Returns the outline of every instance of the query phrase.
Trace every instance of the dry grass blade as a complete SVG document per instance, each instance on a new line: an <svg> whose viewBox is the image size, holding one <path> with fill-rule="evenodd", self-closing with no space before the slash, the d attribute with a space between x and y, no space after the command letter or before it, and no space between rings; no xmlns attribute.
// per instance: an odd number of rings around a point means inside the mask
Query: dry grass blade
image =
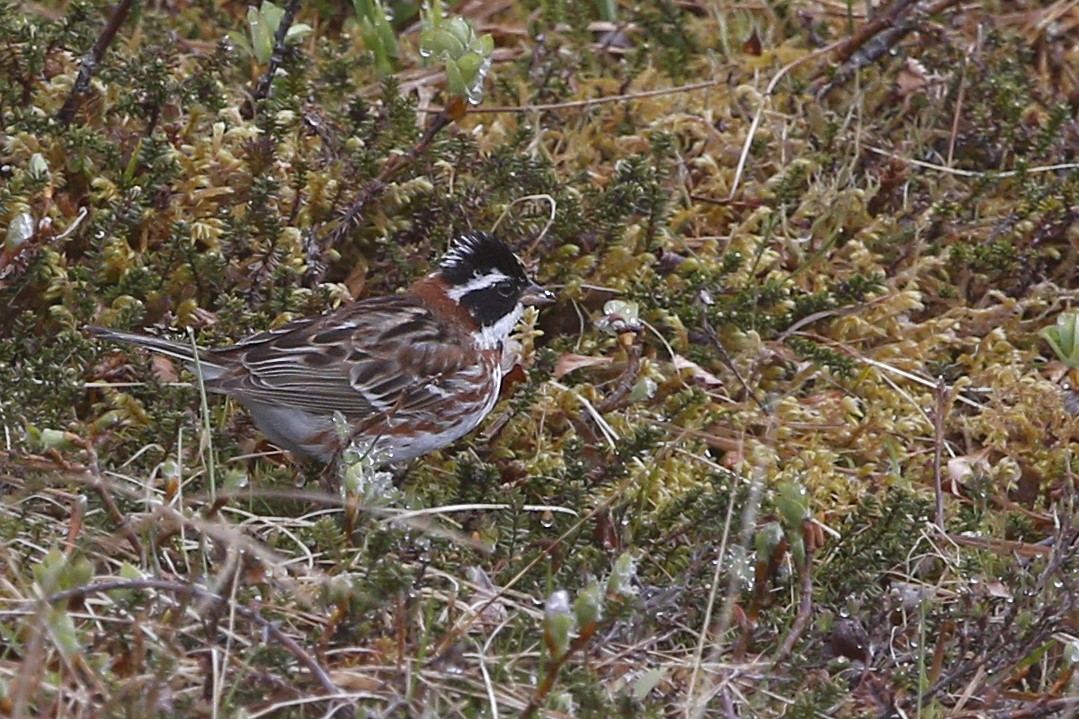
<svg viewBox="0 0 1079 719"><path fill-rule="evenodd" d="M1045 716L1073 711L1076 596L1075 447L1079 409L1079 197L1076 46L1079 0L997 8L948 0L891 0L874 8L831 0L788 7L760 2L442 2L443 18L398 1L384 24L370 2L330 5L287 0L275 6L188 2L0 11L0 677L0 712L16 716L279 716L600 717ZM350 464L345 494L326 472L294 464L264 440L244 406L204 391L181 364L95 342L83 326L185 333L216 348L359 298L390 297L424 275L454 237L473 229L497 230L559 301L525 313L504 350L502 392L486 423L448 447L387 471ZM331 332L312 360L359 351ZM453 342L414 348L428 360L458 356ZM303 403L304 373L289 385Z"/></svg>

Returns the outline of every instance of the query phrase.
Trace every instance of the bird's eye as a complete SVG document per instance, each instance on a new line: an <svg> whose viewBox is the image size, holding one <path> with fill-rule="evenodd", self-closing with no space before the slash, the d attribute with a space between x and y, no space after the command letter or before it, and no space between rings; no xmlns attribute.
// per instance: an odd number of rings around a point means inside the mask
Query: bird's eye
<svg viewBox="0 0 1079 719"><path fill-rule="evenodd" d="M508 298L514 294L515 289L513 284L509 282L502 282L497 285L497 292L501 297Z"/></svg>

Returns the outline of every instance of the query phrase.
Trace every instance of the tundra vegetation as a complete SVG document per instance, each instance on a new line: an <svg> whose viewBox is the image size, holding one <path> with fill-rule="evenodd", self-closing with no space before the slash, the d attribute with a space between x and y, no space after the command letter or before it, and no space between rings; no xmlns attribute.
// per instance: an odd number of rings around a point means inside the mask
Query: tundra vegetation
<svg viewBox="0 0 1079 719"><path fill-rule="evenodd" d="M0 17L0 709L9 716L839 717L1042 717L1076 710L1076 439L1079 373L1076 264L1079 245L1079 7L1074 2L961 4L953 0L718 2L691 0L412 2L215 3L209 0L4 2ZM91 340L84 326L170 329L212 346L357 298L393 292L420 276L455 235L492 229L520 250L559 303L523 317L500 404L477 433L392 473L353 452L327 473L273 455L238 405L203 393L195 377L174 362Z"/></svg>

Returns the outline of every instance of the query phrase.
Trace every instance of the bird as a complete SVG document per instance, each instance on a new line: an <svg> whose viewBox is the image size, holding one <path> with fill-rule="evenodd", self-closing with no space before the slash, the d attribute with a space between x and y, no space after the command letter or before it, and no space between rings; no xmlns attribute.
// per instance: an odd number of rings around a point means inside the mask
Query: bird
<svg viewBox="0 0 1079 719"><path fill-rule="evenodd" d="M384 465L411 460L446 446L474 430L497 403L501 387L503 348L526 307L553 303L555 297L531 278L520 259L504 241L478 230L455 238L432 271L402 292L356 300L319 315L300 318L221 348L202 348L149 335L100 327L87 328L96 338L139 346L181 361L200 374L207 390L237 399L247 409L259 430L273 443L295 455L329 464L348 446L362 447ZM344 440L335 423L337 413L344 417L351 436Z"/></svg>

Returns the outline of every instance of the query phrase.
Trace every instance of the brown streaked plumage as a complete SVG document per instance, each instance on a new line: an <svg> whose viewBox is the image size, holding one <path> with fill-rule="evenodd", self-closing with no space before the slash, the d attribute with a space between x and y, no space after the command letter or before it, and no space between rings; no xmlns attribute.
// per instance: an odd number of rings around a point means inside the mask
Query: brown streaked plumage
<svg viewBox="0 0 1079 719"><path fill-rule="evenodd" d="M434 272L414 283L406 293L352 302L324 315L299 319L220 349L198 349L198 362L207 390L234 397L248 408L256 425L272 441L288 451L330 462L342 448L333 424L334 412L340 412L350 424L353 441L365 442L388 461L408 460L444 446L473 430L495 405L501 384L500 359L504 343L526 304L541 305L551 301L551 295L530 280L520 261L504 243L481 232L458 238ZM191 346L151 336L91 326L90 331L100 338L138 345L193 365L196 357Z"/></svg>

